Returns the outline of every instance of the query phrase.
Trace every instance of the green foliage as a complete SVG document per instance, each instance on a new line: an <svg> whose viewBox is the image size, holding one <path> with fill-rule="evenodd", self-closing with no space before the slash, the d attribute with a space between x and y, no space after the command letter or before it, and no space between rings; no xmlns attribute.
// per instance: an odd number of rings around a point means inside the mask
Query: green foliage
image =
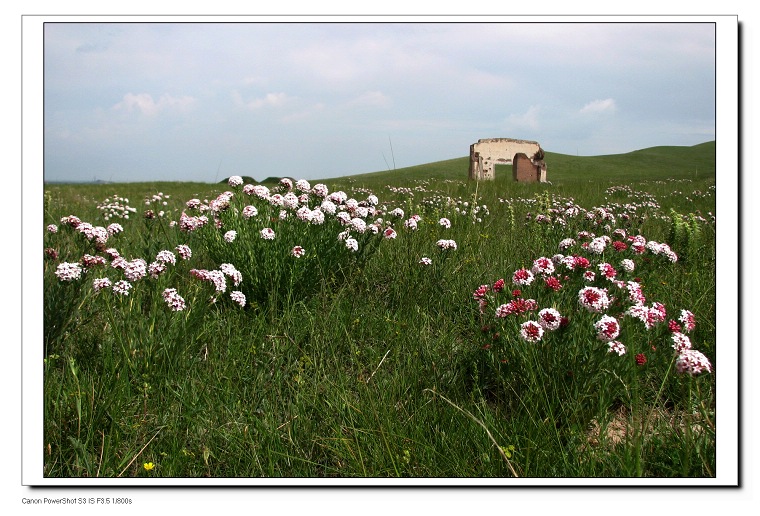
<svg viewBox="0 0 760 516"><path fill-rule="evenodd" d="M164 183L113 185L47 185L45 192L45 224L57 224L58 232L45 231L44 294L44 475L51 477L514 477L709 477L715 475L715 374L691 376L677 373L667 320L649 330L626 312L631 303L623 289L602 277L599 264L610 263L620 280L639 282L649 305L660 301L675 321L683 308L693 312L697 326L686 335L716 368L714 142L690 148L654 148L617 156L581 157L545 153L551 184L519 184L504 176L487 183L466 182L467 158L325 181L331 192L342 190L359 201L377 194L379 212L366 219L395 229L396 238L352 231L360 250L353 254L336 236L347 228L331 217L321 226L299 220L293 211L283 220L277 207L227 185ZM569 322L533 343L520 338L520 324L537 318L538 310L497 319L496 308L518 297L557 309ZM530 285L511 285L513 272L556 254L586 256L596 276L590 283L579 270L555 268L562 289L553 291L538 274ZM93 287L94 279L123 280L108 247L127 260L144 259L149 266L163 250L177 256L161 273L135 280L128 296ZM100 245L60 219L70 214L99 227L118 222L124 229ZM617 318L626 354L611 353L593 327L605 313ZM591 285L607 289L615 299L603 315L579 307L578 290ZM216 270L230 263L243 275L239 286L229 277L223 294L190 271ZM106 263L84 267L81 279L62 282L55 274L60 263L83 263L85 254L104 257ZM129 217L104 219L103 201L118 196L136 209ZM627 236L668 245L679 257L674 263L658 248L637 254ZM228 189L235 193L225 209L200 211L185 205L192 198L208 206ZM186 217L208 215L209 223L193 231L181 230L183 211ZM598 256L583 246L605 234L611 241ZM186 302L183 310L172 310L164 295L171 288ZM482 284L490 286L483 312L472 294ZM243 291L248 301L243 308L229 297L231 289ZM256 204L258 215L242 218L244 206ZM455 240L457 249L440 249L438 240ZM260 238L265 226L276 231L274 241ZM178 245L190 246L192 257L179 257ZM624 257L636 263L633 272L620 267ZM297 244L307 251L300 259L290 253ZM491 289L498 278L506 279L503 292ZM416 229L403 223L418 214ZM559 243L567 237L575 241L560 250ZM390 215L398 207L405 216Z"/></svg>

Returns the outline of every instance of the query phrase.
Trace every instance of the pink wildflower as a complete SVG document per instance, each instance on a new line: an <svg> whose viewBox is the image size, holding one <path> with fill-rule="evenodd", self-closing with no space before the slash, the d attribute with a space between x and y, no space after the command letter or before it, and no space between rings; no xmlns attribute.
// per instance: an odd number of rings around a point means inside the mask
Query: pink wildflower
<svg viewBox="0 0 760 516"><path fill-rule="evenodd" d="M120 280L113 284L112 289L114 293L121 295L128 295L130 290L131 290L132 286L128 281L124 280Z"/></svg>
<svg viewBox="0 0 760 516"><path fill-rule="evenodd" d="M503 304L498 307L497 307L495 315L498 318L504 318L513 313L511 309L511 303L506 303L508 304Z"/></svg>
<svg viewBox="0 0 760 516"><path fill-rule="evenodd" d="M663 322L666 318L665 307L660 303L655 302L649 308L643 305L634 305L629 308L626 313L640 320L645 324L645 328L649 330L659 323Z"/></svg>
<svg viewBox="0 0 760 516"><path fill-rule="evenodd" d="M494 284L492 288L493 292L498 293L503 291L505 286L505 282L504 279L498 279Z"/></svg>
<svg viewBox="0 0 760 516"><path fill-rule="evenodd" d="M576 270L589 268L590 264L589 260L584 257L573 255L571 256L567 256L562 259L562 262L568 270Z"/></svg>
<svg viewBox="0 0 760 516"><path fill-rule="evenodd" d="M602 254L606 247L607 243L604 237L597 237L592 240L588 245L588 250L595 254Z"/></svg>
<svg viewBox="0 0 760 516"><path fill-rule="evenodd" d="M165 272L167 268L165 262L155 261L148 265L147 270L151 278L155 279L159 277L159 275Z"/></svg>
<svg viewBox="0 0 760 516"><path fill-rule="evenodd" d="M120 233L124 231L122 226L120 224L116 223L112 223L106 227L106 232L107 230L108 235L114 235Z"/></svg>
<svg viewBox="0 0 760 516"><path fill-rule="evenodd" d="M627 351L625 346L620 342L618 341L609 341L608 344L609 348L608 352L615 352L620 356L624 355Z"/></svg>
<svg viewBox="0 0 760 516"><path fill-rule="evenodd" d="M296 211L296 215L299 220L306 222L310 222L312 218L312 210L307 206L302 206Z"/></svg>
<svg viewBox="0 0 760 516"><path fill-rule="evenodd" d="M627 291L629 300L635 304L642 304L646 303L646 299L643 293L641 285L637 282L633 281L629 281L625 283L625 287Z"/></svg>
<svg viewBox="0 0 760 516"><path fill-rule="evenodd" d="M699 351L691 349L685 349L676 359L676 370L680 373L686 373L693 376L701 373L705 371L712 372L712 368L708 358Z"/></svg>
<svg viewBox="0 0 760 516"><path fill-rule="evenodd" d="M242 211L242 215L244 219L249 219L256 216L258 213L258 211L256 207L252 205L248 205L244 207Z"/></svg>
<svg viewBox="0 0 760 516"><path fill-rule="evenodd" d="M227 287L225 276L223 272L219 270L192 269L189 272L192 277L213 283L216 291L219 292L225 292Z"/></svg>
<svg viewBox="0 0 760 516"><path fill-rule="evenodd" d="M354 252L358 252L358 241L352 237L348 237L345 241L345 247Z"/></svg>
<svg viewBox="0 0 760 516"><path fill-rule="evenodd" d="M476 300L483 299L486 295L490 289L489 285L480 285L474 292L472 297Z"/></svg>
<svg viewBox="0 0 760 516"><path fill-rule="evenodd" d="M352 228L360 234L365 232L367 228L367 224L366 223L363 219L357 217L350 219L350 224Z"/></svg>
<svg viewBox="0 0 760 516"><path fill-rule="evenodd" d="M407 219L404 223L404 227L413 231L417 230L418 228L417 220L413 219L415 218L409 218L411 219Z"/></svg>
<svg viewBox="0 0 760 516"><path fill-rule="evenodd" d="M255 185L250 189L251 193L248 195L252 194L259 198L263 200L267 200L270 196L270 192L269 188L264 185Z"/></svg>
<svg viewBox="0 0 760 516"><path fill-rule="evenodd" d="M77 263L62 262L57 267L55 274L61 281L66 281L68 282L80 279L83 271L82 267Z"/></svg>
<svg viewBox="0 0 760 516"><path fill-rule="evenodd" d="M604 315L601 319L594 324L595 329L597 333L597 338L605 342L609 342L615 339L620 334L620 327L618 321L613 317L606 315Z"/></svg>
<svg viewBox="0 0 760 516"><path fill-rule="evenodd" d="M176 264L176 259L175 254L168 250L163 250L158 253L156 257L156 261L164 263L171 263L172 265Z"/></svg>
<svg viewBox="0 0 760 516"><path fill-rule="evenodd" d="M187 232L191 232L197 229L206 225L209 219L205 215L197 216L188 216L184 211L180 217L179 225L181 231Z"/></svg>
<svg viewBox="0 0 760 516"><path fill-rule="evenodd" d="M319 184L314 185L311 191L314 195L321 198L325 198L328 195L329 191L327 186L323 184L319 183Z"/></svg>
<svg viewBox="0 0 760 516"><path fill-rule="evenodd" d="M69 215L60 219L60 223L63 224L67 225L71 227L76 228L81 224L81 220L77 217L73 215Z"/></svg>
<svg viewBox="0 0 760 516"><path fill-rule="evenodd" d="M293 210L297 208L299 204L299 198L293 192L289 192L283 196L283 206L289 209Z"/></svg>
<svg viewBox="0 0 760 516"><path fill-rule="evenodd" d="M300 246L294 246L291 251L292 256L299 258L303 256L304 256L305 252L304 248Z"/></svg>
<svg viewBox="0 0 760 516"><path fill-rule="evenodd" d="M284 204L284 198L281 194L277 193L275 193L268 197L268 202L273 206L278 207L282 207Z"/></svg>
<svg viewBox="0 0 760 516"><path fill-rule="evenodd" d="M94 256L89 254L85 254L82 259L82 264L85 267L93 267L99 265L105 265L106 261L104 257L100 256Z"/></svg>
<svg viewBox="0 0 760 516"><path fill-rule="evenodd" d="M343 227L349 224L351 220L351 216L348 212L344 211L339 211L335 216Z"/></svg>
<svg viewBox="0 0 760 516"><path fill-rule="evenodd" d="M222 273L226 276L233 280L233 286L238 286L242 281L242 273L237 270L234 265L227 263L222 263L219 268Z"/></svg>
<svg viewBox="0 0 760 516"><path fill-rule="evenodd" d="M694 314L688 310L682 309L680 314L679 321L683 324L684 330L687 333L693 331L696 325L695 320Z"/></svg>
<svg viewBox="0 0 760 516"><path fill-rule="evenodd" d="M184 299L178 294L176 289L172 288L168 288L163 291L162 295L165 301L172 311L180 311L184 310L186 305Z"/></svg>
<svg viewBox="0 0 760 516"><path fill-rule="evenodd" d="M443 250L455 250L457 249L457 245L455 241L450 239L439 239L436 244L439 248Z"/></svg>
<svg viewBox="0 0 760 516"><path fill-rule="evenodd" d="M674 350L680 354L681 353L692 348L692 345L689 337L679 332L674 332L670 335L673 342L672 346Z"/></svg>
<svg viewBox="0 0 760 516"><path fill-rule="evenodd" d="M520 335L525 341L533 343L540 341L543 335L544 330L539 324L534 321L530 320L522 323L520 331Z"/></svg>
<svg viewBox="0 0 760 516"><path fill-rule="evenodd" d="M261 238L262 238L266 240L273 240L275 237L275 232L270 228L265 228L260 231Z"/></svg>
<svg viewBox="0 0 760 516"><path fill-rule="evenodd" d="M389 239L394 239L398 236L397 235L396 231L392 228L389 227L384 230L383 235L384 233L384 238Z"/></svg>
<svg viewBox="0 0 760 516"><path fill-rule="evenodd" d="M242 307L244 307L246 303L246 298L244 294L240 291L234 291L230 292L230 294L231 299Z"/></svg>
<svg viewBox="0 0 760 516"><path fill-rule="evenodd" d="M598 265L598 269L606 279L611 280L615 279L617 272L611 264L607 263L602 263Z"/></svg>
<svg viewBox="0 0 760 516"><path fill-rule="evenodd" d="M142 258L138 258L130 261L126 263L123 270L124 274L128 280L133 282L137 281L147 275L147 263Z"/></svg>
<svg viewBox="0 0 760 516"><path fill-rule="evenodd" d="M653 302L651 306L650 311L650 317L653 321L658 323L666 320L667 315L665 306L661 303L657 302Z"/></svg>
<svg viewBox="0 0 760 516"><path fill-rule="evenodd" d="M552 276L550 277L545 279L545 283L547 287L555 291L555 292L560 290L562 286L560 282L556 277Z"/></svg>
<svg viewBox="0 0 760 516"><path fill-rule="evenodd" d="M309 221L311 223L314 225L319 225L323 224L325 220L325 216L323 211L318 207L311 211Z"/></svg>
<svg viewBox="0 0 760 516"><path fill-rule="evenodd" d="M553 274L555 269L553 261L550 259L545 257L541 257L533 261L532 272L535 274L540 275L545 277Z"/></svg>
<svg viewBox="0 0 760 516"><path fill-rule="evenodd" d="M191 248L188 246L184 244L180 244L175 248L182 259L186 260L190 258L191 258L192 254Z"/></svg>
<svg viewBox="0 0 760 516"><path fill-rule="evenodd" d="M531 284L534 280L534 276L531 272L526 269L522 268L514 272L512 280L514 284L522 286L526 286Z"/></svg>
<svg viewBox="0 0 760 516"><path fill-rule="evenodd" d="M605 289L601 289L596 287L585 287L579 291L578 298L581 305L589 311L598 313L602 312L608 308L610 304L610 300Z"/></svg>
<svg viewBox="0 0 760 516"><path fill-rule="evenodd" d="M560 326L561 320L561 316L559 312L555 309L551 308L545 308L540 310L538 314L538 323L545 329L551 331L558 329Z"/></svg>
<svg viewBox="0 0 760 516"><path fill-rule="evenodd" d="M93 280L93 288L96 292L101 290L105 288L109 288L113 285L112 284L111 280L107 278L98 278Z"/></svg>

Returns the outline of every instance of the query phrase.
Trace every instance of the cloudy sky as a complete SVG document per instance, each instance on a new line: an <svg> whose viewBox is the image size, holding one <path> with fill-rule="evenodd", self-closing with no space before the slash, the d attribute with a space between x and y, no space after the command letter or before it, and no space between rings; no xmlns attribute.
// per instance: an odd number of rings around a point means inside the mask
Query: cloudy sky
<svg viewBox="0 0 760 516"><path fill-rule="evenodd" d="M44 24L44 173L46 181L137 180L217 181L230 175L281 176L314 179L391 169L466 156L470 145L481 138L504 137L537 140L546 151L577 155L617 154L657 145L693 145L715 139L715 26L711 23L460 23L319 23L78 23L56 22Z"/></svg>

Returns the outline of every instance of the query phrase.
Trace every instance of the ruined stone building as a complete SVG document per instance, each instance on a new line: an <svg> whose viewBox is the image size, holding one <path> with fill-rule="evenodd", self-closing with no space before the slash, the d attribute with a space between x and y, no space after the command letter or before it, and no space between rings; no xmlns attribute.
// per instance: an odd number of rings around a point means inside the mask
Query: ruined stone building
<svg viewBox="0 0 760 516"><path fill-rule="evenodd" d="M544 154L538 142L525 140L502 138L493 138L489 139L481 139L470 146L469 178L475 180L495 180L495 171L496 165L512 165L513 179L517 181L523 181L546 182L546 165L543 160ZM518 155L522 156L516 159Z"/></svg>

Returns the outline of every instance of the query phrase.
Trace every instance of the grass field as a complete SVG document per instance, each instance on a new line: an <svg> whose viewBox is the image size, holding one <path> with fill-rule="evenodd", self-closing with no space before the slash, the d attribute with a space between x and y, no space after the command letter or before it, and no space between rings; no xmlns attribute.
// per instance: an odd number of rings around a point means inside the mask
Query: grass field
<svg viewBox="0 0 760 516"><path fill-rule="evenodd" d="M389 171L285 185L268 182L266 192L249 184L149 183L44 186L44 477L238 478L435 478L714 477L716 469L716 340L715 141L692 147L657 147L620 155L585 157L546 153L549 184L526 184L511 182L511 168L498 169L495 182L467 182L468 157Z"/></svg>

